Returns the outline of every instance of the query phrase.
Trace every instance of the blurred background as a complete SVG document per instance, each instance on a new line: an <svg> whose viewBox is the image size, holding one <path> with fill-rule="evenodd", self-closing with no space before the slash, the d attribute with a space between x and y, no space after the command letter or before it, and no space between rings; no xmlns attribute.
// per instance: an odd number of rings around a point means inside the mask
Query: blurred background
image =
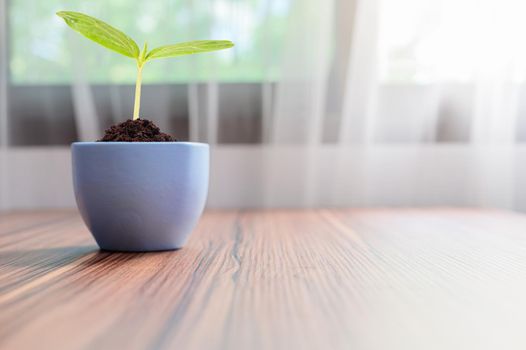
<svg viewBox="0 0 526 350"><path fill-rule="evenodd" d="M517 0L155 0L138 2L123 0L60 1L0 0L0 210L75 207L71 184L69 143L80 140L89 141L99 138L106 127L132 117L135 61L111 52L71 31L54 13L59 10L76 10L98 17L131 35L141 45L147 40L150 47L183 41L202 39L228 39L237 43L233 50L152 62L145 67L141 116L150 119L179 139L206 142L212 145L212 159L209 207L419 206L487 206L526 211L526 65L526 2Z"/></svg>

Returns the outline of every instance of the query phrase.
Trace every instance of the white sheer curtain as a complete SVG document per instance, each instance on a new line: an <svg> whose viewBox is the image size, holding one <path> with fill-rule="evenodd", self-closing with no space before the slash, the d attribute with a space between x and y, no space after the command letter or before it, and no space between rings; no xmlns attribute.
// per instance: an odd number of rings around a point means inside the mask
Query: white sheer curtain
<svg viewBox="0 0 526 350"><path fill-rule="evenodd" d="M8 130L7 107L7 64L7 27L6 25L7 21L6 0L0 0L0 211L8 208L7 192L8 184L6 168L8 167L6 154L5 153L8 143Z"/></svg>
<svg viewBox="0 0 526 350"><path fill-rule="evenodd" d="M271 198L284 198L273 202L288 204L287 198L301 198L298 202L307 206L320 203L342 205L348 204L369 205L448 203L516 208L520 199L516 190L517 176L516 159L519 142L525 138L519 125L524 124L523 84L526 65L526 48L522 36L526 31L526 23L521 17L526 5L516 0L495 1L449 0L403 0L399 1L357 0L351 10L344 15L351 26L335 25L335 9L342 6L342 1L297 1L289 26L286 54L277 84L274 111L267 139L274 145L300 144L302 148L297 154L296 166L283 173L267 170L265 194ZM343 83L336 87L330 77L335 60L330 45L344 46L348 43L335 40L344 28L351 29L346 63L337 73L345 77ZM327 129L328 109L339 110L335 142L330 144L337 151L321 155L318 150L328 148L322 136ZM435 171L425 171L436 151L445 156L436 158ZM329 156L330 174L321 168L320 157ZM280 149L275 147L267 164L282 157ZM281 178L290 177L296 180L289 182L272 181L272 175ZM385 149L398 150L399 161L393 163L393 154ZM337 102L327 92L339 93L343 97ZM440 187L449 184L448 194L440 194ZM451 160L459 157L466 161L463 165ZM391 184L398 189L389 188L389 177L396 179ZM329 103L341 103L336 108Z"/></svg>
<svg viewBox="0 0 526 350"><path fill-rule="evenodd" d="M213 206L441 205L468 205L526 209L526 195L520 185L525 154L520 145L526 140L526 104L524 84L526 77L526 21L521 17L526 11L526 3L516 0L219 0L179 2L167 0L129 12L139 18L136 23L121 22L136 36L155 35L175 21L184 24L184 39L209 37L230 39L239 44L231 52L173 63L162 61L161 79L184 73L188 115L188 136L189 140L209 142L213 146L212 181L210 202ZM91 139L105 123L97 113L89 74L72 74L72 92L78 138ZM156 87L155 94L147 96L152 83L160 85L153 71L146 78L144 110L157 113L153 118L163 129L173 126L173 112L180 109L182 101L175 105L170 97L175 88L170 82ZM126 86L111 87L109 102L111 110L122 116L111 122L123 120L131 111L131 101L121 93ZM245 144L223 144L224 134L244 134L246 125L257 125L258 135ZM121 3L108 1L103 3L87 2L81 10L103 17ZM256 120L229 119L235 114L244 116L246 106L259 107ZM234 91L229 84L248 83L259 86L255 97L242 86ZM98 56L99 66L110 66L113 62L110 54ZM73 40L68 43L78 53L85 41ZM118 79L131 73L124 68L113 71ZM173 40L169 30L164 32L163 41ZM81 69L78 57L72 71ZM94 62L86 61L84 69Z"/></svg>

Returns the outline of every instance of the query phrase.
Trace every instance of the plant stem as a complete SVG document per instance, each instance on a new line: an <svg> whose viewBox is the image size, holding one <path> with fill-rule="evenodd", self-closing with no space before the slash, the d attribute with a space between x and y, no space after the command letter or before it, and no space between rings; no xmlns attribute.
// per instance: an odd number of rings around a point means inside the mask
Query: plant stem
<svg viewBox="0 0 526 350"><path fill-rule="evenodd" d="M133 120L135 120L139 119L140 102L141 96L142 71L143 64L138 64L137 67L137 76L135 92L135 99L133 116Z"/></svg>

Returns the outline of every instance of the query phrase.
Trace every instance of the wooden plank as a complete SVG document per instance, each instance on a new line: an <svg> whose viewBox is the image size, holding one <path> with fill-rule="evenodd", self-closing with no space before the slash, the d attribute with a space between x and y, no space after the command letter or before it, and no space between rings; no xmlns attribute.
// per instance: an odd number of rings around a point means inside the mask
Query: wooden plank
<svg viewBox="0 0 526 350"><path fill-rule="evenodd" d="M178 251L137 254L100 252L78 216L69 212L16 213L0 215L0 349L62 348L197 349L526 349L526 334L523 329L526 317L526 217L512 213L495 211L441 209L427 210L320 210L303 211L287 210L257 211L210 211L205 214L186 247Z"/></svg>

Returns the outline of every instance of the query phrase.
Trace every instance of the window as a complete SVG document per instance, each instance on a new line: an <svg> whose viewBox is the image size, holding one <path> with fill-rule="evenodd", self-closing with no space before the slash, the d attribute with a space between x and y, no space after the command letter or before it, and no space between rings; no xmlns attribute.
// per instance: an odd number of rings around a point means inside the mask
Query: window
<svg viewBox="0 0 526 350"><path fill-rule="evenodd" d="M56 11L65 9L81 11L102 19L131 35L141 47L146 39L151 48L165 44L198 39L228 39L236 42L236 49L208 55L199 55L171 60L163 60L150 65L146 68L144 79L146 83L186 82L213 79L226 82L250 82L273 79L276 75L276 68L283 50L282 44L292 0L269 1L259 0L240 1L236 0L195 1L181 0L167 0L134 2L132 7L129 1L116 0L76 2L74 7L70 2L51 0L43 1L25 0L9 1L10 75L12 84L64 84L72 81L74 72L81 70L85 78L92 83L133 83L135 78L134 61L108 51L74 33L55 15Z"/></svg>
<svg viewBox="0 0 526 350"><path fill-rule="evenodd" d="M467 83L476 78L487 78L492 76L507 77L510 81L521 82L526 80L526 48L523 37L526 30L526 22L523 18L526 11L525 1L510 0L492 1L468 0L398 0L396 1L382 1L380 17L380 38L379 49L381 78L383 82L412 83L430 83L440 81Z"/></svg>

